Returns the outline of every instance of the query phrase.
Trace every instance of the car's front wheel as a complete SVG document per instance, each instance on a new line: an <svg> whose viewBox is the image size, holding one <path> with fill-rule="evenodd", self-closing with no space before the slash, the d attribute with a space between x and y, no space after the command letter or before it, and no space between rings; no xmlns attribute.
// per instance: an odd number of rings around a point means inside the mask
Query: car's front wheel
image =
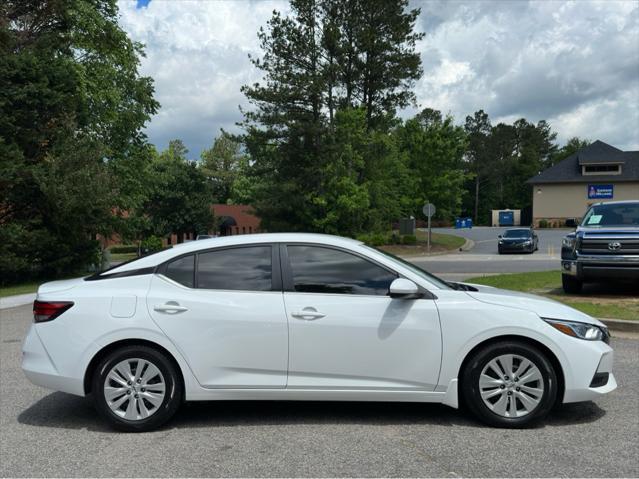
<svg viewBox="0 0 639 479"><path fill-rule="evenodd" d="M517 428L527 426L545 417L552 408L557 398L558 388L556 372L547 357L538 349L524 342L501 342L487 345L472 356L462 374L462 392L464 401L470 410L482 421L492 426Z"/></svg>
<svg viewBox="0 0 639 479"><path fill-rule="evenodd" d="M114 351L102 359L95 371L93 378L92 389L96 409L115 428L127 431L147 431L159 427L173 416L181 404L183 392L181 377L172 361L159 351L145 346L127 346Z"/></svg>

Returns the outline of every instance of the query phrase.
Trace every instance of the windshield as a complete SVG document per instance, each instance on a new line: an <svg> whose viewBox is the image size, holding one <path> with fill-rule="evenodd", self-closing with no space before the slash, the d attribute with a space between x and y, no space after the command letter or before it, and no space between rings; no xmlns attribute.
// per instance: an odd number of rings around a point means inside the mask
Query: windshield
<svg viewBox="0 0 639 479"><path fill-rule="evenodd" d="M531 235L531 231L526 229L521 229L523 230L507 230L503 235L504 238L529 238Z"/></svg>
<svg viewBox="0 0 639 479"><path fill-rule="evenodd" d="M417 266L416 265L388 252L375 248L364 245L364 247L382 254L395 262L399 263L403 266L424 279L435 285L441 289L454 289L448 283Z"/></svg>
<svg viewBox="0 0 639 479"><path fill-rule="evenodd" d="M602 204L591 207L586 214L581 226L592 227L635 227L639 226L639 203L631 203L621 204Z"/></svg>

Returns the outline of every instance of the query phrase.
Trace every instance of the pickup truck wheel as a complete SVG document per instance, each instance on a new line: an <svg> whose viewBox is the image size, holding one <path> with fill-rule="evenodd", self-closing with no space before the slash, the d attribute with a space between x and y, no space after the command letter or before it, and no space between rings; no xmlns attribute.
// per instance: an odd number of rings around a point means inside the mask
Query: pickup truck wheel
<svg viewBox="0 0 639 479"><path fill-rule="evenodd" d="M562 274L562 284L564 292L570 294L579 294L582 290L583 282L577 279L570 275Z"/></svg>

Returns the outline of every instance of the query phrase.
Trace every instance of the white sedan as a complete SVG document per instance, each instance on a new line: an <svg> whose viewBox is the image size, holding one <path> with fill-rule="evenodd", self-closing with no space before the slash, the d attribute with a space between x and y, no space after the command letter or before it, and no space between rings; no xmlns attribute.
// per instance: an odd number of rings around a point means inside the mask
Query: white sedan
<svg viewBox="0 0 639 479"><path fill-rule="evenodd" d="M93 276L42 284L34 304L34 320L23 346L22 369L34 384L80 396L91 395L99 412L117 429L142 431L158 427L172 417L183 401L210 400L269 400L400 401L442 403L456 408L463 402L481 420L494 426L521 427L544 418L555 404L593 400L617 388L612 371L613 355L606 326L592 317L549 299L491 288L443 281L409 263L350 239L324 235L290 233L224 237L191 242L116 267Z"/></svg>

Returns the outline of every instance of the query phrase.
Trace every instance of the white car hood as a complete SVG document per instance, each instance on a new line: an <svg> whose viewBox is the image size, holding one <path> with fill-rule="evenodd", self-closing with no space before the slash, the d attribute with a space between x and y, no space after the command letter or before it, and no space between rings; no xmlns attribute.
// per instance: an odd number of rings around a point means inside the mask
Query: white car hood
<svg viewBox="0 0 639 479"><path fill-rule="evenodd" d="M541 296L513 291L505 290L483 285L464 283L478 290L479 291L467 291L468 294L475 299L486 303L516 308L534 312L543 318L566 320L592 324L603 327L606 326L596 319L586 314L561 303Z"/></svg>

